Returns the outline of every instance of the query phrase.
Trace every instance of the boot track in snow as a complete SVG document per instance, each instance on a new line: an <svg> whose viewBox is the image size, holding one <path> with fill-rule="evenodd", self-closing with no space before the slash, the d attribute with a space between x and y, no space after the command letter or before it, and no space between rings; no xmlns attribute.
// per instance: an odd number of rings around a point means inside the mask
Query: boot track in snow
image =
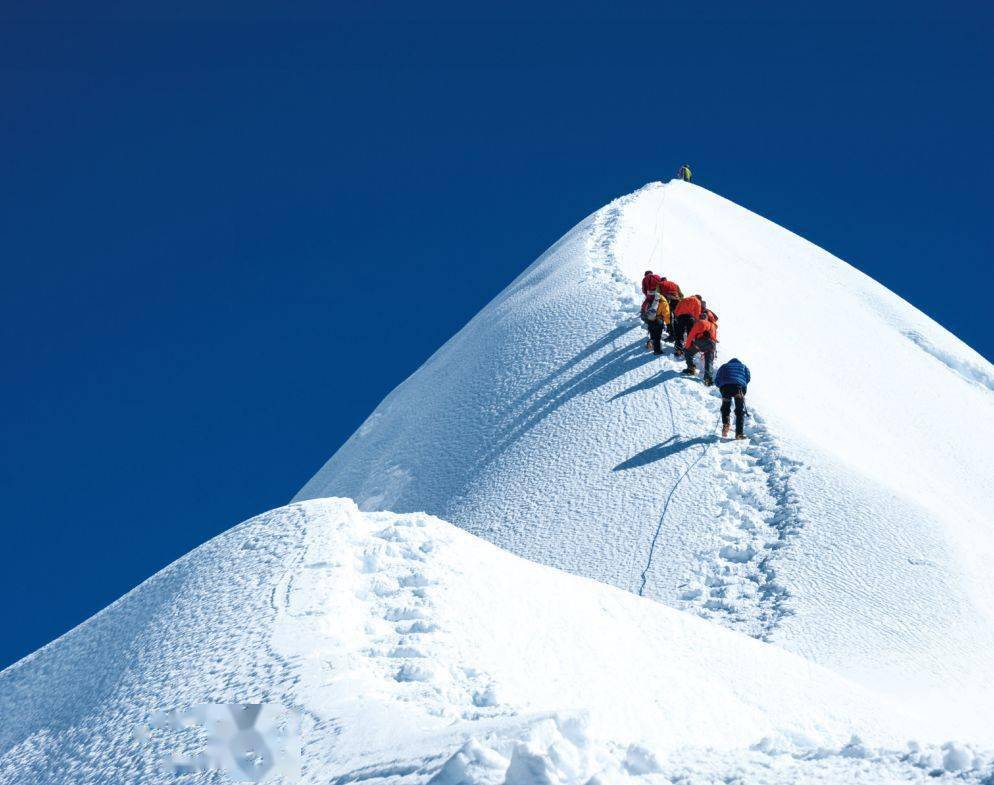
<svg viewBox="0 0 994 785"><path fill-rule="evenodd" d="M789 592L779 579L775 564L777 555L804 524L792 477L801 465L783 455L761 416L753 412L748 443L730 444L711 454L711 448L720 441L716 433L720 418L708 434L682 443L697 443L701 449L666 492L658 521L650 541L636 593L643 597L651 586L651 575L660 537L664 535L670 504L693 472L704 464L721 475L722 496L700 524L714 529L720 544L716 552L697 554L697 569L686 577L674 604L759 639L770 640L783 617L790 614ZM631 280L621 269L616 246L626 206L638 196L634 194L609 204L596 218L588 245L596 274L617 292L618 316L624 320L610 337L619 337L630 329L631 313L637 306ZM678 385L681 414L697 422L719 402L711 389L695 386L696 394ZM646 268L664 257L665 195L656 211L652 253ZM678 441L679 433L670 386L677 377L676 369L660 372L674 442ZM660 383L655 375L634 389L648 389ZM639 465L639 456L615 469ZM613 352L632 352L631 346Z"/></svg>

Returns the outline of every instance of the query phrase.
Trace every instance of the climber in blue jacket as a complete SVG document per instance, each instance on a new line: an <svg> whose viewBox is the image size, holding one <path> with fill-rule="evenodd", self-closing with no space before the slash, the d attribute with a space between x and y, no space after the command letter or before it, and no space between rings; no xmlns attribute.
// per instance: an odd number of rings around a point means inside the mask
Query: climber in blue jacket
<svg viewBox="0 0 994 785"><path fill-rule="evenodd" d="M721 393L722 399L721 409L722 427L722 437L727 437L730 429L730 419L731 407L733 399L735 403L735 438L739 440L744 439L745 397L751 377L748 367L735 357L721 366L718 370L714 380Z"/></svg>

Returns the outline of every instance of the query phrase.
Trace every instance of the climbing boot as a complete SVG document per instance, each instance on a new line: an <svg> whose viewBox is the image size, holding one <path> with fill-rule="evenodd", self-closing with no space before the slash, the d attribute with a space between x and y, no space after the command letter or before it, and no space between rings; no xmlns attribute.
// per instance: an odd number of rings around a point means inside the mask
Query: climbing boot
<svg viewBox="0 0 994 785"><path fill-rule="evenodd" d="M729 424L723 424L721 434L722 438L726 438L729 436L730 426Z"/></svg>
<svg viewBox="0 0 994 785"><path fill-rule="evenodd" d="M746 440L747 437L743 434L741 433L737 433L735 437L736 440Z"/></svg>
<svg viewBox="0 0 994 785"><path fill-rule="evenodd" d="M712 377L708 374L707 373L704 377L703 382L705 386L711 386L713 385L713 381Z"/></svg>
<svg viewBox="0 0 994 785"><path fill-rule="evenodd" d="M693 376L697 374L696 368L692 367L687 367L680 372L685 375Z"/></svg>

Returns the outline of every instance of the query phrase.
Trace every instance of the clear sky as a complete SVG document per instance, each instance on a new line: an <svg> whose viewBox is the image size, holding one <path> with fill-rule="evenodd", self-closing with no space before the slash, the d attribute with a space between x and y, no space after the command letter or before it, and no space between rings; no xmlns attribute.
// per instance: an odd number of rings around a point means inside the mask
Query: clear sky
<svg viewBox="0 0 994 785"><path fill-rule="evenodd" d="M699 183L783 225L862 268L991 358L992 210L992 17L989 4L842 5L705 3L668 11L665 4L437 4L376 2L296 4L294 16L256 3L146 3L140 18L124 3L57 4L6 0L0 8L0 342L0 488L3 492L0 668L53 639L203 541L247 517L286 502L387 394L563 232L609 200L691 163ZM746 296L782 324L800 303L766 302L760 280Z"/></svg>

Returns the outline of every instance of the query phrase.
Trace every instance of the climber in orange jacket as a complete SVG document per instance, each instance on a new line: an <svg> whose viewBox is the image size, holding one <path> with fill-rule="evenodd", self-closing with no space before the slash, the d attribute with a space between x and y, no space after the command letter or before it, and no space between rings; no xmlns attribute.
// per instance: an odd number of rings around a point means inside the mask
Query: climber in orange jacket
<svg viewBox="0 0 994 785"><path fill-rule="evenodd" d="M716 352L718 340L717 335L717 325L703 313L694 323L686 337L685 354L687 367L681 372L688 375L695 375L697 370L694 360L696 354L701 353L704 358L704 383L707 387L713 384L713 363Z"/></svg>
<svg viewBox="0 0 994 785"><path fill-rule="evenodd" d="M673 312L673 330L675 342L675 354L680 357L684 350L684 339L690 329L700 316L702 309L702 299L699 294L681 299Z"/></svg>
<svg viewBox="0 0 994 785"><path fill-rule="evenodd" d="M666 299L669 307L670 317L666 325L667 335L667 341L674 341L675 339L673 324L673 314L678 303L683 298L683 294L678 284L669 280L664 276L660 276L658 286L663 295Z"/></svg>

